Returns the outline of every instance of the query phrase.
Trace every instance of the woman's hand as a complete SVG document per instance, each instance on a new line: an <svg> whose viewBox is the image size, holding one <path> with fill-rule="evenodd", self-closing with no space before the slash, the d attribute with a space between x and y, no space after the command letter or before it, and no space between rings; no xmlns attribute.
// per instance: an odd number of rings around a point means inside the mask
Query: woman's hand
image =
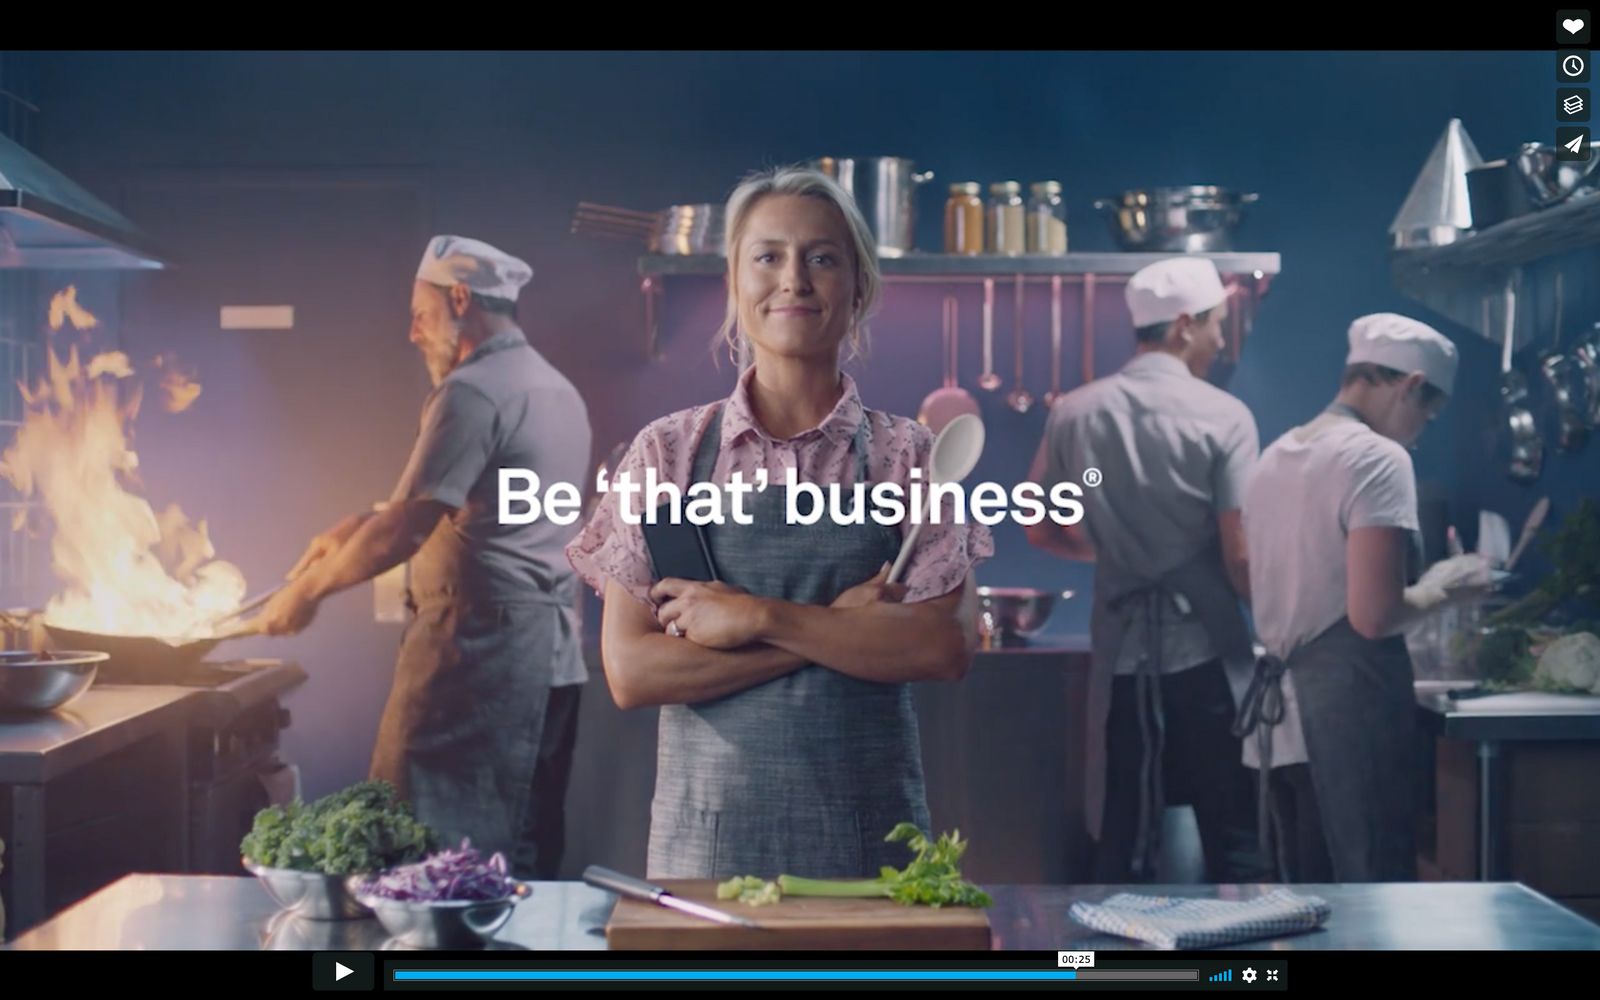
<svg viewBox="0 0 1600 1000"><path fill-rule="evenodd" d="M668 633L685 637L700 645L716 649L732 649L747 645L757 640L761 627L762 607L759 599L738 588L719 582L698 582L668 577L651 587L650 598L657 604L656 619Z"/></svg>
<svg viewBox="0 0 1600 1000"><path fill-rule="evenodd" d="M836 609L864 607L880 602L893 603L900 603L907 592L907 586L901 583L886 583L891 567L886 562L875 576L840 593L829 607Z"/></svg>

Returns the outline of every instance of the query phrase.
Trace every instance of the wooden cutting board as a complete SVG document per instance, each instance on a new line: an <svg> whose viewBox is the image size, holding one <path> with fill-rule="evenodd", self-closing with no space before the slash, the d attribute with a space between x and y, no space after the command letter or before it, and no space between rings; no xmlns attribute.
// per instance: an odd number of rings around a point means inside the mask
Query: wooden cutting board
<svg viewBox="0 0 1600 1000"><path fill-rule="evenodd" d="M981 908L908 906L885 900L788 897L773 905L757 906L716 899L715 880L663 880L658 883L674 894L758 922L761 930L727 925L677 912L662 906L624 898L618 902L605 928L609 948L616 950L766 950L793 949L832 950L989 950L991 944L987 912Z"/></svg>

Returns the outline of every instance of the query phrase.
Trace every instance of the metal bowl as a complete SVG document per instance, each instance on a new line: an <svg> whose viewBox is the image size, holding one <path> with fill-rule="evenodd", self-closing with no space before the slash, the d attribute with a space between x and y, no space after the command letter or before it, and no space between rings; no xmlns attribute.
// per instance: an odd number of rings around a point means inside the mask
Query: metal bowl
<svg viewBox="0 0 1600 1000"><path fill-rule="evenodd" d="M531 895L532 889L527 883L515 882L511 894L497 900L423 901L401 901L378 896L365 891L365 878L358 876L349 880L349 891L364 906L371 910L394 941L407 948L438 949L473 949L485 947L509 920L517 903Z"/></svg>
<svg viewBox="0 0 1600 1000"><path fill-rule="evenodd" d="M1255 193L1243 194L1217 186L1195 185L1128 190L1116 198L1095 200L1094 206L1105 214L1113 236L1124 250L1138 252L1218 252L1231 250L1233 232L1241 224L1244 206L1259 200Z"/></svg>
<svg viewBox="0 0 1600 1000"><path fill-rule="evenodd" d="M1555 205L1583 187L1600 162L1592 156L1582 161L1559 160L1556 146L1530 142L1522 145L1515 159L1515 165L1535 206L1543 208Z"/></svg>
<svg viewBox="0 0 1600 1000"><path fill-rule="evenodd" d="M353 897L347 887L348 876L325 875L321 873L261 866L247 859L242 860L244 868L255 875L269 894L284 909L304 918L315 920L342 920L361 919L371 915L371 910Z"/></svg>
<svg viewBox="0 0 1600 1000"><path fill-rule="evenodd" d="M983 635L1006 637L1029 637L1044 629L1058 599L1069 600L1075 595L1073 591L1052 592L1035 589L979 586L976 591L980 602L980 630Z"/></svg>
<svg viewBox="0 0 1600 1000"><path fill-rule="evenodd" d="M93 682L101 663L108 659L107 653L86 651L40 652L23 650L0 652L0 711L21 712L45 712L64 706L82 694Z"/></svg>

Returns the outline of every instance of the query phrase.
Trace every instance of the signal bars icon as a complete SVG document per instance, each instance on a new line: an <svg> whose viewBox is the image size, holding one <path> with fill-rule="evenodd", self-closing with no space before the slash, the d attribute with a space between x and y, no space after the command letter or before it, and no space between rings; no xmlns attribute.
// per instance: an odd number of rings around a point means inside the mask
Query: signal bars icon
<svg viewBox="0 0 1600 1000"><path fill-rule="evenodd" d="M1208 981L1215 982L1229 982L1233 981L1232 969L1229 969L1210 976Z"/></svg>

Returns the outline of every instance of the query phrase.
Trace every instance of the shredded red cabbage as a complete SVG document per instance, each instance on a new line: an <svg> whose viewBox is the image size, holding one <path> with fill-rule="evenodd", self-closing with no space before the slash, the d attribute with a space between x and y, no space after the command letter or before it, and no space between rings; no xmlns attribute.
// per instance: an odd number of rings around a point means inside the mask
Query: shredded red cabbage
<svg viewBox="0 0 1600 1000"><path fill-rule="evenodd" d="M505 857L497 852L485 861L477 850L472 848L469 840L463 840L459 849L439 851L416 863L394 867L366 880L361 887L369 894L383 898L406 901L485 900L502 899L512 894L515 884L507 875Z"/></svg>

